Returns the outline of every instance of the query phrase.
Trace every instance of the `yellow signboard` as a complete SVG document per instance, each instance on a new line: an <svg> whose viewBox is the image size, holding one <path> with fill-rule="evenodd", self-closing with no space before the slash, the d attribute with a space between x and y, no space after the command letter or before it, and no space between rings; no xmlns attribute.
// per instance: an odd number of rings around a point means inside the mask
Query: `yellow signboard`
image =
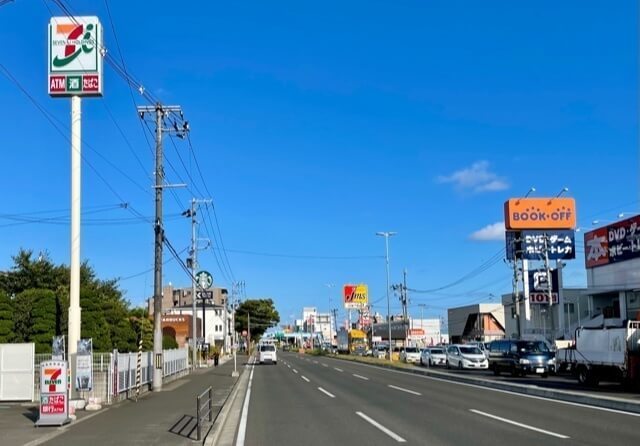
<svg viewBox="0 0 640 446"><path fill-rule="evenodd" d="M354 285L352 284L344 285L343 294L344 308L349 309L360 309L366 307L368 303L368 286L365 284Z"/></svg>

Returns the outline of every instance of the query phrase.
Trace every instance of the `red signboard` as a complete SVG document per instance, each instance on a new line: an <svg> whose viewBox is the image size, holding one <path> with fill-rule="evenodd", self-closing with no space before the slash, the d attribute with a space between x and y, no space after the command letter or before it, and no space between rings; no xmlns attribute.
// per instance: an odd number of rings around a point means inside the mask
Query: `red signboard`
<svg viewBox="0 0 640 446"><path fill-rule="evenodd" d="M584 237L585 251L585 264L587 268L591 268L603 265L629 260L636 258L640 258L640 216L635 216L586 233Z"/></svg>
<svg viewBox="0 0 640 446"><path fill-rule="evenodd" d="M424 329L410 329L410 333L408 334L415 336L421 336L425 334Z"/></svg>
<svg viewBox="0 0 640 446"><path fill-rule="evenodd" d="M66 407L66 394L50 394L41 397L41 405L40 409L41 413L46 414L64 414Z"/></svg>

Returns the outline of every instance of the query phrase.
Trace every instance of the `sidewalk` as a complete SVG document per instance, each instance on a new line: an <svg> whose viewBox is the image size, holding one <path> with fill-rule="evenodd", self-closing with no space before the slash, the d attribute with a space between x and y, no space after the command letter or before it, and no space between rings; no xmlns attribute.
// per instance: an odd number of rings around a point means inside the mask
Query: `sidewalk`
<svg viewBox="0 0 640 446"><path fill-rule="evenodd" d="M213 412L214 420L237 380L231 376L234 367L232 358L217 367L199 369L185 377L167 384L160 393L145 393L137 402L129 400L106 408L94 414L78 413L78 420L62 428L52 427L34 428L32 423L21 423L22 436L14 434L11 438L14 443L5 443L6 437L2 440L3 446L9 444L34 446L39 443L51 446L84 446L93 444L106 445L193 445L196 438L196 397L209 386L213 386ZM246 357L238 356L238 371L243 367ZM202 432L203 440L211 424L207 422ZM34 441L34 430L37 435ZM0 410L0 416L4 415Z"/></svg>

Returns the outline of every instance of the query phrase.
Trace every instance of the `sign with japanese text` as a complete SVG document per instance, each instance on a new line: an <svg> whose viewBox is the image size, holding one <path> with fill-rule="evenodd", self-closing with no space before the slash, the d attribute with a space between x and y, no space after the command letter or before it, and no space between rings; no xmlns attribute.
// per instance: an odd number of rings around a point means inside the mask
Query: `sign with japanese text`
<svg viewBox="0 0 640 446"><path fill-rule="evenodd" d="M574 229L576 223L575 200L572 198L515 198L507 200L504 205L505 229L509 230L530 229Z"/></svg>
<svg viewBox="0 0 640 446"><path fill-rule="evenodd" d="M549 303L549 280L546 270L542 269L543 270L532 270L528 271L529 285L529 297L530 303L535 304ZM558 271L554 269L550 271L551 273L551 295L554 304L558 303L558 294L559 288Z"/></svg>
<svg viewBox="0 0 640 446"><path fill-rule="evenodd" d="M584 237L585 253L585 262L586 268L591 268L599 266L628 260L640 257L640 215L638 215L586 233Z"/></svg>
<svg viewBox="0 0 640 446"><path fill-rule="evenodd" d="M368 303L368 287L366 284L362 284L356 285L348 284L343 286L343 300L345 309L358 309L366 307Z"/></svg>
<svg viewBox="0 0 640 446"><path fill-rule="evenodd" d="M103 57L101 53L102 43L102 27L97 17L68 17L51 17L49 25L48 60L48 91L50 96L102 96L103 82Z"/></svg>
<svg viewBox="0 0 640 446"><path fill-rule="evenodd" d="M545 237L546 239L546 249L549 260L569 260L575 258L575 234L573 230L553 230L539 231L526 230L522 231L507 231L505 239L506 241L506 254L508 260L524 259L529 260L544 260L545 256Z"/></svg>
<svg viewBox="0 0 640 446"><path fill-rule="evenodd" d="M77 344L76 367L76 376L75 389L79 391L90 390L92 389L92 345L92 339L80 339Z"/></svg>
<svg viewBox="0 0 640 446"><path fill-rule="evenodd" d="M51 360L49 361L43 361L40 366L40 403L39 418L35 425L61 425L69 422L68 413L68 367L66 361Z"/></svg>

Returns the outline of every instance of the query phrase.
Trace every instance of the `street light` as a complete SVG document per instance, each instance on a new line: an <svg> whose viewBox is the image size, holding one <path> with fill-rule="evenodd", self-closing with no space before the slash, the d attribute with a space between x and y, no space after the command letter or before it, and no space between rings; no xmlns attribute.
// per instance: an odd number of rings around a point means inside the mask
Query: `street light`
<svg viewBox="0 0 640 446"><path fill-rule="evenodd" d="M390 302L389 291L390 287L389 266L389 237L398 234L395 232L376 232L376 236L381 236L385 238L385 252L386 274L386 288L387 308L388 312L387 315L388 331L389 353L389 359L391 363L393 361L392 356L391 335Z"/></svg>

